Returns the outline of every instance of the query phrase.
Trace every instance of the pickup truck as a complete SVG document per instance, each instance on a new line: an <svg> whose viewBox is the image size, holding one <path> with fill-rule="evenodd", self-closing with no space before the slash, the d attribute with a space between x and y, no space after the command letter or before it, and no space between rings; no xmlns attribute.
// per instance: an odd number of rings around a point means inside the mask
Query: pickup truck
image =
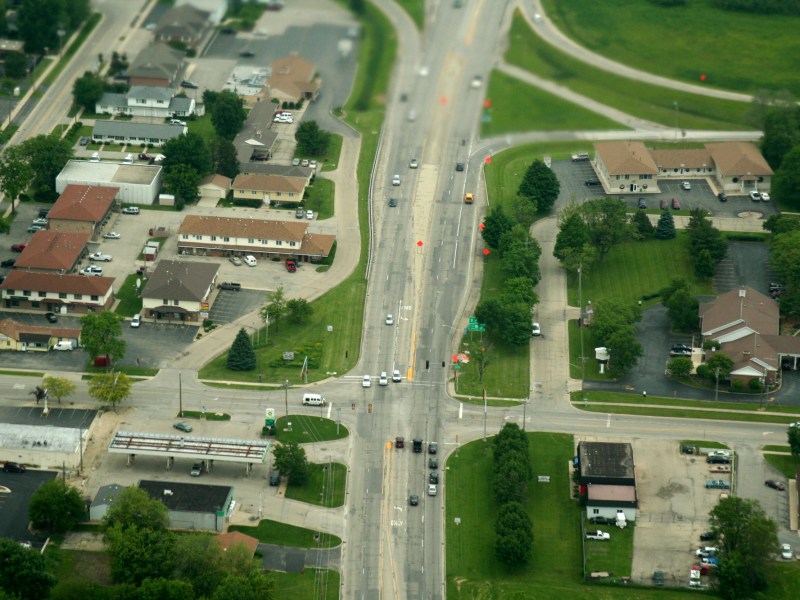
<svg viewBox="0 0 800 600"><path fill-rule="evenodd" d="M96 252L89 255L89 260L93 261L106 262L112 262L113 256L109 254L105 254L100 252Z"/></svg>
<svg viewBox="0 0 800 600"><path fill-rule="evenodd" d="M222 290L235 291L241 291L241 284L237 282L221 282L218 287Z"/></svg>
<svg viewBox="0 0 800 600"><path fill-rule="evenodd" d="M591 531L586 533L586 540L596 540L605 541L610 540L610 534L606 532L600 530L595 531Z"/></svg>

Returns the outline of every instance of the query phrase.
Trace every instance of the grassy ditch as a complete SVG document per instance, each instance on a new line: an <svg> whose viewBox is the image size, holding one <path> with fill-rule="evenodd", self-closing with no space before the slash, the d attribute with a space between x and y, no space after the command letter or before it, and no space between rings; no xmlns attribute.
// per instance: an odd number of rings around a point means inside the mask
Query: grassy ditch
<svg viewBox="0 0 800 600"><path fill-rule="evenodd" d="M231 525L228 531L237 531L256 538L263 543L275 544L283 546L301 548L332 548L341 545L341 539L336 536L281 522L267 519L262 519L256 527L237 525Z"/></svg>

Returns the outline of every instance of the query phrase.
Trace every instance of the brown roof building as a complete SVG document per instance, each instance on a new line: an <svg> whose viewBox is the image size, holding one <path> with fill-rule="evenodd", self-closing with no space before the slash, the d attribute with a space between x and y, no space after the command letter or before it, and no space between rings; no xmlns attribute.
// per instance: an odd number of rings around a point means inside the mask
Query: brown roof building
<svg viewBox="0 0 800 600"><path fill-rule="evenodd" d="M335 241L335 236L308 232L308 224L302 221L279 221L249 218L234 218L192 215L186 215L178 231L178 250L191 254L198 254L214 256L239 256L249 254L263 258L285 258L290 257L308 261L315 261L328 256Z"/></svg>
<svg viewBox="0 0 800 600"><path fill-rule="evenodd" d="M254 174L238 174L232 184L234 200L257 200L266 205L275 205L288 204L298 205L303 199L305 189L308 181L304 178L289 177L278 175Z"/></svg>
<svg viewBox="0 0 800 600"><path fill-rule="evenodd" d="M259 543L258 539L237 531L231 531L217 536L216 539L223 551L227 551L231 547L237 545L242 545L247 548L251 555L254 555Z"/></svg>
<svg viewBox="0 0 800 600"><path fill-rule="evenodd" d="M161 260L157 264L142 292L143 310L146 316L159 320L178 321L197 321L203 318L207 318L209 297L215 285L219 264L172 260Z"/></svg>
<svg viewBox="0 0 800 600"><path fill-rule="evenodd" d="M158 41L165 43L172 41L181 42L192 48L197 47L205 33L211 28L210 13L198 9L188 4L184 4L168 9L160 18L155 31L155 36Z"/></svg>
<svg viewBox="0 0 800 600"><path fill-rule="evenodd" d="M13 269L0 286L0 299L5 309L39 310L43 312L56 312L62 314L76 313L77 314L110 309L114 302L113 285L113 277L88 277L80 275L68 275Z"/></svg>
<svg viewBox="0 0 800 600"><path fill-rule="evenodd" d="M292 54L276 60L271 63L271 76L268 82L271 97L286 101L296 102L300 100L313 101L318 97L321 82L316 75L316 69L313 63L294 54Z"/></svg>
<svg viewBox="0 0 800 600"><path fill-rule="evenodd" d="M89 233L81 233L50 231L38 231L33 236L31 240L16 262L15 268L42 271L49 271L61 273L68 273L75 270L81 258L85 251L85 247L90 238Z"/></svg>
<svg viewBox="0 0 800 600"><path fill-rule="evenodd" d="M25 351L48 351L57 342L63 339L80 340L81 329L49 326L41 326L24 324L9 318L0 320L0 350Z"/></svg>
<svg viewBox="0 0 800 600"><path fill-rule="evenodd" d="M48 214L49 226L50 231L87 233L93 236L98 233L105 221L111 213L119 189L115 187L78 185L70 184L65 189Z"/></svg>

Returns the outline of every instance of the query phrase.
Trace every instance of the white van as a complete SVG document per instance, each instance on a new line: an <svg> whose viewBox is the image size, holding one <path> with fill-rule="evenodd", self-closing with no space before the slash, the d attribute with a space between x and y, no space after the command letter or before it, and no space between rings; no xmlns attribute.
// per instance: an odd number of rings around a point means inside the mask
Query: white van
<svg viewBox="0 0 800 600"><path fill-rule="evenodd" d="M58 351L72 351L75 347L74 341L70 340L61 340L54 345L52 349Z"/></svg>
<svg viewBox="0 0 800 600"><path fill-rule="evenodd" d="M249 266L251 267L255 267L257 265L257 261L255 257L251 255L247 255L243 257L243 261Z"/></svg>
<svg viewBox="0 0 800 600"><path fill-rule="evenodd" d="M325 399L322 395L314 393L307 393L303 395L302 405L307 406L325 406Z"/></svg>

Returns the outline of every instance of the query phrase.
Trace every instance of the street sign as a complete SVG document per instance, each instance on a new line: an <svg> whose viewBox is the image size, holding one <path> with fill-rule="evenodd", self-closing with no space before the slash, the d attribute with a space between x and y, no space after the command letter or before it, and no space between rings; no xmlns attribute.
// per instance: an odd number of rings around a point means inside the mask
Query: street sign
<svg viewBox="0 0 800 600"><path fill-rule="evenodd" d="M470 316L468 320L469 324L472 325L477 324L477 318L473 316Z"/></svg>
<svg viewBox="0 0 800 600"><path fill-rule="evenodd" d="M468 331L481 332L485 332L485 326L484 324L480 324L476 322L477 323L469 323L468 327Z"/></svg>

